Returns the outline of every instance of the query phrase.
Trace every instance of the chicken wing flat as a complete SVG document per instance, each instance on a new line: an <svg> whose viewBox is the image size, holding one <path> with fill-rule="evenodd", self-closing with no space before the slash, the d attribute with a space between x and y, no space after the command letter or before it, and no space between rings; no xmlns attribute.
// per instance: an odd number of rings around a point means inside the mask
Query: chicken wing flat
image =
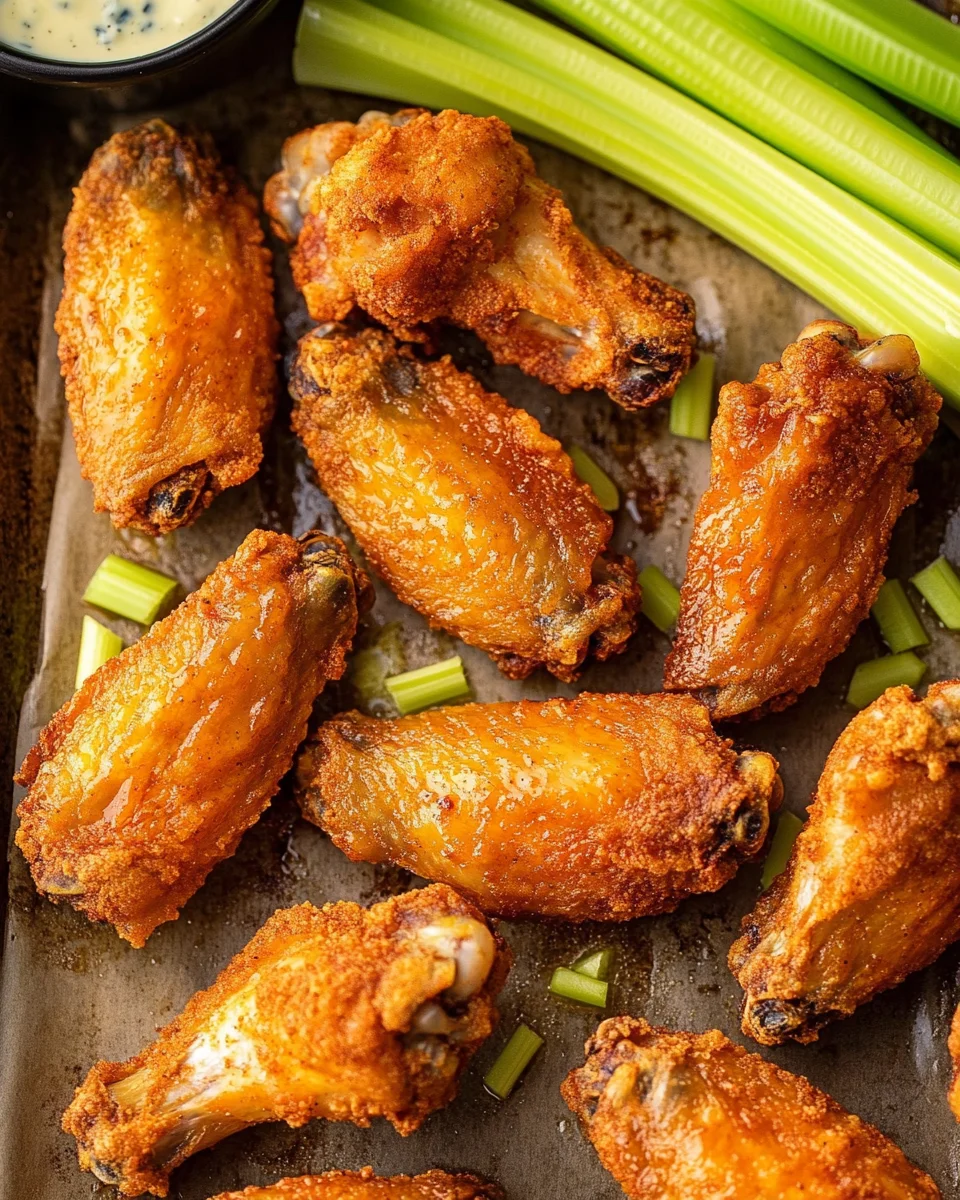
<svg viewBox="0 0 960 1200"><path fill-rule="evenodd" d="M248 1188L240 1192L224 1193L212 1200L503 1200L503 1193L499 1187L465 1174L451 1175L441 1171L431 1171L414 1177L400 1176L385 1178L375 1176L370 1167L358 1172L334 1171L320 1175L284 1179L273 1186Z"/></svg>
<svg viewBox="0 0 960 1200"><path fill-rule="evenodd" d="M743 921L742 934L730 949L729 966L745 991L742 1013L743 1031L763 1044L815 1040L822 1025L845 1014L934 960L960 933L960 680L932 685L925 700L918 699L907 686L892 688L849 723L829 755L807 822L797 839L787 867Z"/></svg>
<svg viewBox="0 0 960 1200"><path fill-rule="evenodd" d="M210 140L186 137L158 119L115 135L95 153L76 191L64 234L65 285L56 320L61 363L82 472L93 484L95 509L108 512L114 523L158 535L192 522L222 489L244 482L256 472L262 455L261 436L272 415L276 392L276 325L269 251L264 247L255 199L240 181L223 173Z"/></svg>
<svg viewBox="0 0 960 1200"><path fill-rule="evenodd" d="M16 781L29 789L19 808L20 826L15 839L28 860L37 887L52 899L65 899L93 919L108 921L134 946L141 946L156 926L173 918L217 863L233 854L241 837L267 807L304 736L313 703L327 680L340 677L369 586L338 539L312 533L299 541L273 532L254 531L193 595L141 639L92 675L46 726L21 767Z"/></svg>
<svg viewBox="0 0 960 1200"><path fill-rule="evenodd" d="M385 1117L404 1136L416 1130L428 1115L454 1099L459 1075L497 1022L494 1000L510 966L509 952L474 907L443 885L434 885L364 909L346 901L318 909L308 903L275 913L208 990L198 993L148 1048L125 1062L97 1062L64 1115L63 1128L77 1139L81 1166L127 1195L167 1195L169 1173L189 1156L254 1123L281 1120L296 1128L318 1117L367 1127L373 1117Z"/></svg>
<svg viewBox="0 0 960 1200"><path fill-rule="evenodd" d="M589 651L599 660L621 651L636 625L639 600L635 563L625 556L604 554L613 526L588 487L577 479L570 459L527 412L509 406L447 360L424 363L382 331L367 330L357 336L328 335L318 329L302 339L291 380L294 428L305 444L326 494L334 501L370 561L399 597L437 626L492 655L510 678L524 678L541 665L563 680L572 680Z"/></svg>
<svg viewBox="0 0 960 1200"><path fill-rule="evenodd" d="M818 681L826 663L842 651L868 612L881 585L893 524L914 497L909 488L913 463L931 442L941 399L920 372L915 348L909 338L898 334L867 344L848 325L822 320L806 328L776 363L762 365L754 383L725 385L711 436L713 458L710 485L699 503L689 550L676 639L665 668L666 690L696 690L718 720L761 709L781 709Z"/></svg>
<svg viewBox="0 0 960 1200"><path fill-rule="evenodd" d="M606 1020L586 1044L586 1064L570 1073L561 1087L562 1096L578 1118L604 1164L632 1200L935 1200L941 1195L932 1179L913 1165L880 1131L848 1112L801 1076L794 1075L735 1045L715 1030L702 1034L672 1032L627 1016Z"/></svg>
<svg viewBox="0 0 960 1200"><path fill-rule="evenodd" d="M300 132L283 146L283 170L269 181L264 201L278 234L296 243L291 266L312 317L321 322L343 320L356 305L404 339L423 340L428 324L442 319L477 332L499 363L510 363L561 391L601 388L626 408L643 407L671 394L690 364L696 339L692 298L641 272L610 249L597 247L576 227L560 193L537 177L532 159L500 119L412 109L395 114L367 113L357 125L337 121Z"/></svg>
<svg viewBox="0 0 960 1200"><path fill-rule="evenodd" d="M732 877L741 861L759 852L766 836L770 808L781 796L776 760L764 753L738 753L714 734L705 706L685 695L581 694L577 699L473 704L429 711L397 720L376 720L352 712L325 723L300 757L298 772L304 816L322 827L353 860L395 863L426 878L442 880L471 897L485 912L508 916L537 915L574 920L620 920L669 911L690 894L716 890Z"/></svg>

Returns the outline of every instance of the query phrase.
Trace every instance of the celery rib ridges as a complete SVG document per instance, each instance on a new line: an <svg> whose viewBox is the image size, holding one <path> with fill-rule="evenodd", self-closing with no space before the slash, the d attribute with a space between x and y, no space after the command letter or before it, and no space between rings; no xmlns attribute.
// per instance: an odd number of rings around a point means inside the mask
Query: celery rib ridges
<svg viewBox="0 0 960 1200"><path fill-rule="evenodd" d="M701 105L628 64L533 15L492 0L307 0L301 17L293 69L298 82L378 95L398 101L502 116L519 131L566 149L665 199L759 258L860 329L874 333L905 332L915 340L927 375L960 407L960 358L955 351L960 328L960 268L948 256L882 214Z"/></svg>
<svg viewBox="0 0 960 1200"><path fill-rule="evenodd" d="M960 29L914 0L737 0L744 8L770 21L801 42L896 95L955 124L960 124Z"/></svg>
<svg viewBox="0 0 960 1200"><path fill-rule="evenodd" d="M782 52L786 40L728 0L535 0L540 5L614 51L675 86L956 256L960 258L960 164L924 138L915 127L912 133L811 72Z"/></svg>

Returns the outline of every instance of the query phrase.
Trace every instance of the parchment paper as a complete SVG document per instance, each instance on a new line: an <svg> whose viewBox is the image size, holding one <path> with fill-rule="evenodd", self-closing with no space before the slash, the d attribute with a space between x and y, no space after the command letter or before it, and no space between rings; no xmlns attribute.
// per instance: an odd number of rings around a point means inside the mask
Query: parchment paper
<svg viewBox="0 0 960 1200"><path fill-rule="evenodd" d="M676 914L613 927L506 923L503 929L518 958L502 1000L503 1023L465 1078L459 1099L406 1140L380 1121L370 1130L318 1122L296 1132L273 1124L230 1138L174 1173L171 1196L191 1200L294 1173L371 1164L382 1173L464 1168L498 1178L514 1200L613 1200L621 1193L578 1131L556 1090L601 1015L546 995L551 970L588 948L613 943L617 956L609 1013L630 1012L663 1024L699 1030L715 1026L737 1039L739 990L725 966L727 948L758 891L759 867L748 867L721 893L685 903ZM316 829L298 820L286 791L173 924L164 925L139 952L69 909L37 898L20 852L13 849L0 993L2 1024L0 1195L4 1200L66 1200L115 1194L78 1170L73 1141L59 1131L59 1116L93 1060L132 1055L229 961L276 907L344 898L369 903L413 882L401 873L350 864ZM281 405L263 469L255 482L220 497L193 528L158 541L113 531L106 517L93 516L90 489L80 477L68 426L65 433L45 573L44 627L37 672L23 711L17 759L72 690L85 584L105 553L114 550L155 564L191 589L259 523L299 533L313 525L345 532L288 429L288 405ZM700 226L625 184L558 152L532 145L541 173L562 190L582 227L638 264L695 295L703 343L719 355L719 380L750 377L823 310L778 277ZM764 1051L888 1133L936 1179L951 1200L960 1198L957 1128L946 1106L948 1022L958 997L956 950L826 1033L816 1046ZM616 546L680 579L693 507L708 475L708 447L668 436L665 409L628 416L599 394L562 397L507 368L495 368L473 338L452 333L448 348L489 386L532 411L552 435L582 444L613 475L627 501L617 516ZM275 167L282 139L310 122L356 116L379 102L294 88L287 80L283 55L244 83L164 115L211 130L225 155L257 190ZM802 813L833 740L850 717L841 700L854 665L883 649L868 622L817 688L786 713L739 729L738 739L773 751L781 761L789 808ZM922 500L900 521L890 573L903 575L932 559L945 539L960 553L960 443L943 430L917 474ZM371 630L398 621L404 665L414 667L457 648L478 700L574 693L543 674L523 684L506 681L484 655L435 634L380 587ZM668 641L644 621L626 656L586 672L578 686L593 690L657 690ZM520 1018L546 1037L546 1048L512 1097L503 1104L483 1092L482 1074ZM59 229L76 175L96 144L132 118L72 118L73 155L63 165L52 218ZM60 278L50 273L42 339L39 401L45 413L62 403L52 322ZM930 679L960 674L960 639L940 631L928 612ZM289 346L306 325L278 247L277 272ZM330 708L352 704L348 683L330 690ZM139 627L99 616L130 640Z"/></svg>

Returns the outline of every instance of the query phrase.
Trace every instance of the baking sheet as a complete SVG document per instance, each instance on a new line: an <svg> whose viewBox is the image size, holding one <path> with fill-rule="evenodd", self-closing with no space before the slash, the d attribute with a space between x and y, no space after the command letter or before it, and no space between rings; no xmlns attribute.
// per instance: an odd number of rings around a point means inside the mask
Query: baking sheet
<svg viewBox="0 0 960 1200"><path fill-rule="evenodd" d="M503 923L518 962L502 998L503 1023L465 1078L459 1099L406 1140L380 1121L371 1130L318 1122L296 1132L278 1124L253 1128L192 1159L174 1174L170 1195L190 1200L296 1173L372 1165L381 1173L468 1169L499 1179L513 1200L612 1200L621 1194L575 1126L556 1090L600 1016L546 995L549 974L590 946L617 946L610 1012L631 1012L663 1024L699 1030L715 1026L737 1039L739 990L725 967L726 951L758 890L759 867L748 867L721 893L684 903L676 914L614 927ZM277 907L345 898L369 903L416 882L400 872L351 864L314 828L298 820L286 788L232 859L219 867L175 923L163 926L140 952L72 911L37 898L21 855L12 848L0 995L4 1050L0 1072L0 1197L7 1200L72 1200L116 1194L78 1170L73 1141L59 1131L59 1116L93 1060L132 1055L227 963ZM80 477L69 428L65 429L44 578L43 630L37 671L22 714L17 760L72 689L85 583L106 552L116 551L156 565L191 589L258 524L299 533L314 525L346 533L288 429L288 404L281 405L260 476L219 498L194 527L155 542L139 534L119 533L92 511L90 488ZM771 272L695 223L620 181L560 153L531 143L541 174L562 189L581 226L637 264L694 294L703 344L717 353L720 381L751 377L823 309ZM948 1023L957 999L959 951L953 949L934 966L825 1032L818 1045L762 1052L785 1067L800 1072L888 1134L936 1178L949 1200L960 1200L960 1138L946 1104ZM452 332L447 348L488 386L532 411L551 434L584 445L616 480L626 501L617 517L615 545L680 580L693 506L708 474L708 447L668 437L665 410L627 415L599 394L562 397L507 368L495 368L475 339ZM258 189L276 166L281 140L310 122L354 118L379 102L294 87L286 77L287 45L279 45L275 61L241 84L163 114L212 131L225 157ZM781 760L789 807L802 813L830 746L849 716L841 701L854 664L882 650L869 623L794 709L738 730L739 742L768 748ZM574 694L543 674L522 684L505 680L484 655L433 632L381 586L366 638L394 648L394 670L418 665L457 650L479 700ZM904 575L930 560L945 541L960 558L960 443L943 430L917 473L921 500L904 516L896 532L890 573ZM625 656L584 672L581 689L654 691L659 687L667 640L644 621ZM515 1095L503 1104L483 1092L481 1076L521 1018L546 1037L546 1046ZM69 204L69 188L97 143L138 117L72 116L51 199L54 238ZM37 403L49 424L63 411L52 321L60 280L53 267L46 282ZM960 675L960 641L928 623L930 678ZM289 347L307 323L288 277L285 252L276 246L280 306ZM329 691L330 709L353 703L348 682ZM139 627L107 620L130 640Z"/></svg>

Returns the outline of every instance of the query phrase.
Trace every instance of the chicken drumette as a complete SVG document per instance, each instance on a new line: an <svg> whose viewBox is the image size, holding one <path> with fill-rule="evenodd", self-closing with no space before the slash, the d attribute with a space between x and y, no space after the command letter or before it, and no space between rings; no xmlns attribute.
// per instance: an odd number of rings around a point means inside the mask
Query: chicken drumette
<svg viewBox="0 0 960 1200"><path fill-rule="evenodd" d="M93 485L95 508L109 513L114 523L160 535L194 520L220 491L252 477L262 457L261 436L272 415L276 392L276 324L269 251L264 247L255 200L240 181L224 173L209 140L186 137L158 119L115 135L96 152L76 191L64 235L64 289L56 319L60 357L81 469Z"/></svg>
<svg viewBox="0 0 960 1200"><path fill-rule="evenodd" d="M822 320L806 328L776 363L764 364L753 384L730 383L723 388L711 438L713 459L710 486L699 503L687 561L676 640L665 667L665 688L697 692L718 720L757 710L783 708L818 681L825 664L844 649L858 624L866 617L880 587L893 524L914 497L909 489L913 465L936 430L940 398L921 373L913 342L901 334L866 342L849 325Z"/></svg>
<svg viewBox="0 0 960 1200"><path fill-rule="evenodd" d="M671 394L690 364L695 342L694 305L690 297L641 272L610 249L600 249L577 229L560 193L537 177L529 152L513 140L509 127L497 118L479 118L448 110L436 115L414 108L394 115L369 112L356 125L338 121L301 132L284 145L283 170L268 182L264 204L279 234L295 244L292 270L312 316L320 322L343 320L357 305L403 338L422 341L429 323L442 319L477 332L499 362L511 363L560 390L601 388L627 409L647 405Z"/></svg>
<svg viewBox="0 0 960 1200"><path fill-rule="evenodd" d="M305 1176L285 1179L272 1186L248 1188L240 1192L224 1193L212 1200L503 1200L502 1190L495 1185L465 1174L451 1175L441 1171L432 1171L414 1177L400 1176L385 1178L374 1175L371 1168L365 1168L359 1172L333 1171L317 1176Z"/></svg>
<svg viewBox="0 0 960 1200"><path fill-rule="evenodd" d="M778 803L781 789L775 760L763 752L738 754L712 731L706 708L691 697L581 694L577 699L467 705L430 711L397 720L376 720L352 712L327 722L301 756L298 772L304 814L327 831L339 847L355 860L397 863L419 875L448 883L472 898L484 911L505 916L538 915L574 920L622 920L671 910L688 895L718 889L764 844L771 805Z"/></svg>
<svg viewBox="0 0 960 1200"><path fill-rule="evenodd" d="M850 722L829 755L809 816L784 871L743 922L742 935L730 949L730 966L745 992L742 1014L744 1032L765 1044L815 1040L824 1023L841 1016L933 961L948 944L960 938L960 681L934 684L923 701L905 687L892 688Z"/></svg>
<svg viewBox="0 0 960 1200"><path fill-rule="evenodd" d="M587 1063L569 1074L560 1091L580 1122L602 1161L631 1200L937 1200L941 1194L932 1179L908 1161L901 1151L879 1131L848 1112L803 1079L735 1046L716 1029L700 1035L652 1027L644 1020L620 1017L605 1021L586 1045Z"/></svg>
<svg viewBox="0 0 960 1200"><path fill-rule="evenodd" d="M206 991L200 992L150 1046L126 1062L97 1062L64 1115L63 1128L77 1139L81 1166L127 1195L167 1195L169 1173L189 1156L250 1125L279 1119L296 1128L318 1118L367 1126L374 1117L385 1117L402 1135L415 1131L428 1115L454 1099L460 1074L498 1019L494 1001L509 968L510 953L474 907L441 884L364 908L346 901L318 909L308 903L276 913Z"/></svg>
<svg viewBox="0 0 960 1200"><path fill-rule="evenodd" d="M173 918L218 862L233 854L241 837L267 806L305 734L313 702L328 680L339 678L370 586L337 539L314 533L301 538L255 530L194 594L136 643L92 674L47 725L21 767L16 781L29 789L18 810L21 825L15 838L30 864L38 888L54 900L65 899L93 919L110 921L132 945L141 946L156 926Z"/></svg>
<svg viewBox="0 0 960 1200"><path fill-rule="evenodd" d="M302 339L291 379L295 429L305 444L326 494L334 501L372 565L400 597L437 626L490 653L509 676L520 679L543 665L561 679L574 679L588 651L601 660L621 651L635 627L640 598L634 561L605 551L613 526L589 489L577 479L570 459L526 411L512 407L445 360L425 363L383 331L368 330L356 336L316 331Z"/></svg>

